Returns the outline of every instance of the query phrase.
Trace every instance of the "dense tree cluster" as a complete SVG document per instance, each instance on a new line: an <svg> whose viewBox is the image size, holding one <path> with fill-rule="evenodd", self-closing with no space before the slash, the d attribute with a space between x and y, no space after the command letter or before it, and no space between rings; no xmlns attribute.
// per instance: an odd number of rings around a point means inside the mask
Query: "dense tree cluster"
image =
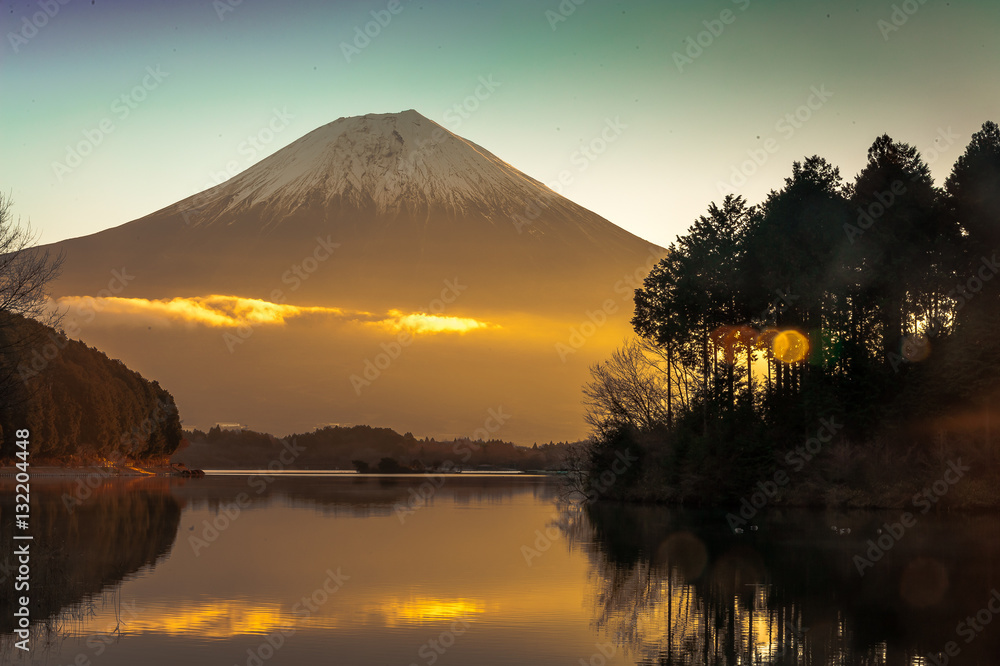
<svg viewBox="0 0 1000 666"><path fill-rule="evenodd" d="M989 398L998 385L1000 308L1000 234L1000 129L987 121L959 158L942 188L935 187L929 169L916 148L882 135L869 147L866 165L851 182L844 182L838 169L817 155L795 163L783 187L754 207L735 194L715 203L673 245L636 292L633 326L648 347L631 356L639 375L653 373L658 404L635 411L621 399L639 383L649 388L649 379L631 380L620 370L611 374L621 385L608 384L607 363L594 367L587 393L596 435L595 449L633 445L656 470L655 479L676 494L705 501L733 501L782 463L781 454L814 436L830 418L839 425L836 442L822 442L826 461L836 448L842 457L900 462L904 445L912 463L949 434L936 424L959 409L980 409L988 424L976 436L989 448ZM857 488L873 484L862 469L846 470ZM827 469L819 482L839 481Z"/></svg>
<svg viewBox="0 0 1000 666"><path fill-rule="evenodd" d="M11 458L16 450L15 429L30 429L31 453L34 460L69 462L108 459L113 461L144 460L169 456L181 441L180 421L173 397L155 381L150 382L115 359L78 341L70 340L61 332L19 315L0 312L0 393L0 427L4 436L0 458Z"/></svg>

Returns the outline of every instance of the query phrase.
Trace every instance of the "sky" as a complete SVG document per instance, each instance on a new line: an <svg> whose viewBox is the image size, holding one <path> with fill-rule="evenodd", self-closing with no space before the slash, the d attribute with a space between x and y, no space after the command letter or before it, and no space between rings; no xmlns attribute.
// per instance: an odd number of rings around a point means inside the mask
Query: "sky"
<svg viewBox="0 0 1000 666"><path fill-rule="evenodd" d="M940 185L982 122L1000 119L1000 88L996 84L1000 4L987 0L826 1L754 0L615 2L584 0L265 2L261 0L40 0L0 3L0 191L13 198L12 212L52 243L126 223L223 181L307 133L340 117L412 109L479 144L529 175L646 240L665 246L729 190L758 203L790 174L792 161L819 153L852 179L864 164L867 147L882 132L919 147Z"/></svg>

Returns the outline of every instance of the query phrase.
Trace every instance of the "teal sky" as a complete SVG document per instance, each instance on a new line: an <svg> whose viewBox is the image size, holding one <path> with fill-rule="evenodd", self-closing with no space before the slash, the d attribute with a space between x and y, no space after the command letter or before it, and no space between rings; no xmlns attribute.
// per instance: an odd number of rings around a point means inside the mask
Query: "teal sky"
<svg viewBox="0 0 1000 666"><path fill-rule="evenodd" d="M779 0L716 0L703 2L479 1L266 2L262 0L60 1L5 2L0 13L0 190L13 196L15 213L42 232L45 243L91 233L135 219L216 183L337 117L415 109L545 183L564 180L558 191L645 239L666 245L721 195L719 186L755 151L760 162L736 191L757 203L789 174L792 161L816 153L830 159L848 179L856 174L874 137L883 132L921 148L940 184L983 121L999 120L1000 4L985 0L878 2ZM372 12L392 19L348 61L342 47L373 19ZM701 32L702 52L679 67L677 58ZM67 149L81 144L90 153L67 167ZM803 121L781 121L798 110ZM594 144L588 158L580 146Z"/></svg>

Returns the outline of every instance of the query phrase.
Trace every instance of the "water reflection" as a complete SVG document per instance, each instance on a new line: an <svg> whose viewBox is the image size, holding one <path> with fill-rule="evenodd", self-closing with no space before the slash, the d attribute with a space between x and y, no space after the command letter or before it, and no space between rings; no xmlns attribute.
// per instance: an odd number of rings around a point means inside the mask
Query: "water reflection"
<svg viewBox="0 0 1000 666"><path fill-rule="evenodd" d="M34 619L52 618L63 608L95 594L146 567L152 566L169 551L177 533L181 511L180 504L169 494L166 479L139 479L125 491L102 484L97 487L87 501L68 509L63 497L73 497L77 486L68 482L43 484L36 481L32 487L30 534L34 537L30 547L32 568L45 574L32 578L30 610ZM14 531L13 492L12 487L0 487L2 514L0 533L10 536ZM11 618L13 598L5 593L0 599L0 633L10 633L14 627ZM12 548L2 548L0 552L0 571L7 573L16 569Z"/></svg>
<svg viewBox="0 0 1000 666"><path fill-rule="evenodd" d="M539 483L542 479L515 476L486 478L472 475L433 476L403 474L388 476L348 475L333 477L312 477L256 474L249 476L227 476L211 477L209 483L190 483L174 487L173 493L179 500L196 508L206 507L213 511L223 508L243 494L248 504L259 507L275 504L319 510L327 515L336 516L372 517L398 515L407 511L432 506L437 498L462 506L479 506L503 503L515 495L527 492L540 501L555 500L561 490L557 484Z"/></svg>
<svg viewBox="0 0 1000 666"><path fill-rule="evenodd" d="M32 615L43 637L32 656L48 663L73 663L79 657L103 664L242 664L280 644L271 664L327 663L333 653L344 663L371 664L446 664L568 663L651 664L919 664L954 640L962 653L949 664L992 664L1000 648L1000 622L987 626L967 644L957 625L989 604L991 591L1000 587L996 562L1000 545L994 517L926 515L861 576L854 560L894 514L833 514L809 511L772 512L743 535L732 534L720 513L606 504L586 506L562 504L559 485L544 478L452 478L427 490L424 477L362 478L229 478L107 480L71 512L63 499L77 483L38 479L33 483ZM12 598L0 594L0 663L25 662L10 646ZM0 484L0 539L10 543L13 492ZM9 548L0 550L0 567L11 565Z"/></svg>
<svg viewBox="0 0 1000 666"><path fill-rule="evenodd" d="M73 663L78 659L105 664L246 663L265 645L282 647L272 663L328 663L321 655L338 654L348 663L423 663L438 640L448 641L451 663L487 663L515 653L538 664L561 663L565 657L592 652L593 631L580 600L586 577L586 560L571 557L565 542L547 552L543 561L527 567L518 550L549 517L560 487L543 478L451 477L441 484L419 476L336 478L241 477L196 479L107 479L71 513L61 498L78 486L77 482L37 478L33 484L33 516L39 516L35 539L61 553L73 553L67 562L42 557L33 562L32 584L44 588L45 605L33 606L33 656L54 663ZM0 663L24 663L23 655L13 649L9 623L1 639ZM324 586L324 578L344 574L344 590ZM4 505L3 541L10 540L10 510ZM0 486L5 503L14 494Z"/></svg>
<svg viewBox="0 0 1000 666"><path fill-rule="evenodd" d="M169 551L176 537L182 506L170 495L168 479L140 478L125 483L102 481L84 487L73 481L36 479L32 485L30 533L34 538L29 542L31 574L27 593L34 632L51 641L71 623L96 613L96 606L110 603L112 616L120 616L115 591L123 580L156 565ZM4 650L10 650L9 639L15 628L14 617L15 594L9 594L17 568L13 547L0 548L0 571L4 580L4 594L0 595L0 634L5 635ZM14 487L12 483L0 484L0 531L5 543L14 543L10 537L14 532ZM86 501L75 501L85 495Z"/></svg>
<svg viewBox="0 0 1000 666"><path fill-rule="evenodd" d="M995 517L955 516L925 516L861 576L854 556L865 554L885 523L899 520L899 514L837 514L807 511L774 512L758 523L759 530L738 535L729 531L722 513L602 504L587 508L592 532L587 545L598 584L593 600L596 625L630 650L641 664L926 664L927 655L940 653L953 640L961 656L954 663L993 664L1000 649L1000 627L969 639L969 632L960 633L962 620L986 607L994 590L999 586L997 560L1000 550ZM849 536L833 532L833 526L851 525Z"/></svg>
<svg viewBox="0 0 1000 666"><path fill-rule="evenodd" d="M392 597L375 606L369 607L368 611L380 617L387 627L396 627L404 625L432 623L445 621L468 620L482 615L487 609L488 605L485 599L454 599L427 597L419 597L407 599Z"/></svg>

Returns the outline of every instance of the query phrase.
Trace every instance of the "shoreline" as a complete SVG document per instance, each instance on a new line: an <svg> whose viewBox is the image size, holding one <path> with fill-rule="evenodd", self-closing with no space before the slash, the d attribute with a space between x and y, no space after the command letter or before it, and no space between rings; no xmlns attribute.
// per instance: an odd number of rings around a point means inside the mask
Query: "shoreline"
<svg viewBox="0 0 1000 666"><path fill-rule="evenodd" d="M560 476L559 472L520 471L522 470L447 472L439 471L392 473L359 473L354 470L330 470L294 469L275 471L264 469L250 468L246 469L213 469L203 470L206 474L217 477L262 474L291 477L300 476L323 476L406 477L445 476L489 477L494 476ZM28 467L28 473L32 478L41 477L51 478L66 477L70 478L96 474L106 477L167 477L190 478L179 474L169 466L159 465L138 465L126 467L115 466L109 467L95 463L88 465L33 465ZM21 471L12 465L0 466L0 478L13 478Z"/></svg>
<svg viewBox="0 0 1000 666"><path fill-rule="evenodd" d="M94 473L108 477L143 477L147 476L160 477L166 477L174 475L169 466L152 465L146 466L137 465L133 467L107 467L96 463L91 465L65 466L47 465L29 466L27 472L31 478L42 477L71 477L86 476ZM12 465L5 465L0 468L0 478L14 478L21 471Z"/></svg>
<svg viewBox="0 0 1000 666"><path fill-rule="evenodd" d="M770 511L794 509L851 511L883 511L912 509L911 504L899 497L892 498L867 496L854 490L849 497L804 497L797 501L786 496L772 498L762 507L755 507L754 516ZM44 465L28 467L32 480L77 479L95 475L105 478L168 478L189 479L173 471L169 466L155 465L124 467L109 467L94 464L70 466ZM206 470L207 475L220 478L231 476L271 474L277 477L317 476L330 477L375 477L394 478L438 476L474 478L507 477L511 476L560 478L560 473L520 472L436 472L388 474L369 473L360 474L353 470L288 470L276 473L258 469L228 470ZM656 495L640 497L628 492L625 496L599 498L595 503L617 503L635 506L660 507L676 507L690 509L727 511L738 515L743 506L738 502L706 503ZM1000 512L1000 501L963 497L957 501L943 502L935 507L935 513L992 514ZM13 480L20 471L12 465L5 465L0 468L0 481Z"/></svg>

